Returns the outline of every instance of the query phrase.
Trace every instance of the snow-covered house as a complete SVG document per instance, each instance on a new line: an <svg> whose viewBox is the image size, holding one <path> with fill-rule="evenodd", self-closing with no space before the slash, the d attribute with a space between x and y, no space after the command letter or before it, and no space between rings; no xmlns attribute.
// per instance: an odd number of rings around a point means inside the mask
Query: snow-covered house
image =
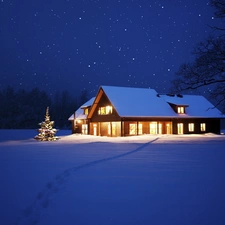
<svg viewBox="0 0 225 225"><path fill-rule="evenodd" d="M87 116L95 98L95 97L92 98L77 109L74 114L73 114L67 119L71 121L72 125L72 133L77 133L88 134L88 123Z"/></svg>
<svg viewBox="0 0 225 225"><path fill-rule="evenodd" d="M95 98L93 98L79 108L75 113L75 119L73 114L68 120L72 120L72 133L77 132L87 134L103 136L123 136L149 134L197 134L209 132L220 133L220 119L225 116L207 100L203 96L195 95L160 95L154 89L136 88L125 87L105 86L101 86ZM80 128L76 130L75 126L81 124Z"/></svg>

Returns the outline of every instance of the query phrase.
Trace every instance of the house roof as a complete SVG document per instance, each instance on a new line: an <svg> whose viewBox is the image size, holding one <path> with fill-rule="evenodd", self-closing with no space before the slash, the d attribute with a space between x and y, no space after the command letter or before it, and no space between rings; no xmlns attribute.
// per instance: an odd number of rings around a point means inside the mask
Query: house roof
<svg viewBox="0 0 225 225"><path fill-rule="evenodd" d="M186 113L187 114L181 115L179 116L184 117L195 117L216 118L223 118L224 116L217 108L205 98L203 96L199 95L182 95L182 97L179 97L175 95L174 97L172 96L164 95L160 95L160 97L164 99L166 102L171 103L175 105L180 105L189 106L185 109Z"/></svg>
<svg viewBox="0 0 225 225"><path fill-rule="evenodd" d="M176 116L176 114L171 108L168 103L166 104L164 99L157 97L157 93L154 89L136 88L124 87L106 86L102 86L102 88L105 93L120 117L155 117Z"/></svg>
<svg viewBox="0 0 225 225"><path fill-rule="evenodd" d="M180 118L225 118L225 116L206 99L202 96L198 95L160 95L154 89L146 88L119 87L116 86L101 86L96 97L92 98L87 102L82 105L75 113L76 119L87 119L87 115L84 115L83 108L92 106L88 116L90 118L94 111L95 111L99 101L103 93L107 96L112 105L120 117L149 117ZM177 114L170 105L171 104L183 106L186 106L185 114ZM74 114L69 117L68 121L74 119Z"/></svg>
<svg viewBox="0 0 225 225"><path fill-rule="evenodd" d="M84 110L83 110L84 108L92 106L92 105L94 101L95 97L92 97L91 99L86 102L75 111L75 118L78 119L86 119L87 117L88 116L84 114ZM67 119L70 120L74 120L74 114L73 114Z"/></svg>
<svg viewBox="0 0 225 225"><path fill-rule="evenodd" d="M202 96L196 95L191 95L175 96L173 97L165 95L159 95L154 89L138 88L125 87L105 86L101 86L102 89L116 110L120 117L161 117L186 118L193 117L198 118L202 117L207 118L222 118L224 117L221 112L210 103L207 99ZM177 114L171 107L168 103L171 103L177 105L181 105L188 106L185 114Z"/></svg>
<svg viewBox="0 0 225 225"><path fill-rule="evenodd" d="M184 99L184 95L173 95L169 94L159 95L158 93L158 97L163 97L167 103L168 103L178 106L184 106L188 107L189 105L188 101L187 103L186 95Z"/></svg>

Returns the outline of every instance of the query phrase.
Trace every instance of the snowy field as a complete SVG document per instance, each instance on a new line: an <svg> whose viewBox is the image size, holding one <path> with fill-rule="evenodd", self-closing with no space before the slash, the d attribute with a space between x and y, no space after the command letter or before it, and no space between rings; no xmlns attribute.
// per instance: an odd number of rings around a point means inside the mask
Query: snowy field
<svg viewBox="0 0 225 225"><path fill-rule="evenodd" d="M35 130L0 130L0 225L7 225L210 225L225 225L225 135L170 135L145 135L137 137L125 137L113 138L76 135L70 135L70 131L59 131L60 140L55 142L39 142L33 139L36 134Z"/></svg>

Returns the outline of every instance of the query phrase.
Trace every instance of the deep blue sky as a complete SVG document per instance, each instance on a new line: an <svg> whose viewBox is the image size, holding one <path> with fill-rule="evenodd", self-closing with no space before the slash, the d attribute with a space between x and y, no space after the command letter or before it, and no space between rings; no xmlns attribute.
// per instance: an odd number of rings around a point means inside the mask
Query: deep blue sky
<svg viewBox="0 0 225 225"><path fill-rule="evenodd" d="M82 89L87 89L94 96L100 85L111 85L145 87L150 87L159 92L167 92L170 86L170 82L181 63L191 60L191 52L195 44L207 37L211 31L207 24L213 24L217 22L213 15L214 10L207 0L162 0L156 1L144 0L22 0L0 0L0 89L10 85L14 87L28 89L36 87L53 94L55 90L68 90L75 93L80 93Z"/></svg>

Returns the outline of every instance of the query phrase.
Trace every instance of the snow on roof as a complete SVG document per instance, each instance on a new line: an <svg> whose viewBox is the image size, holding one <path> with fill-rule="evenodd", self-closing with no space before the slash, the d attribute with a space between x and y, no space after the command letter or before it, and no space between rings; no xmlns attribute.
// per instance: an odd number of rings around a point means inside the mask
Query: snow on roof
<svg viewBox="0 0 225 225"><path fill-rule="evenodd" d="M206 118L224 118L224 115L216 108L205 98L199 95L176 95L172 96L164 95L159 95L154 89L140 88L123 87L107 86L102 86L102 88L115 108L118 113L121 117L158 117L187 118L192 117L199 118L197 117ZM176 113L168 103L179 105L188 106L186 109L186 114L180 114Z"/></svg>
<svg viewBox="0 0 225 225"><path fill-rule="evenodd" d="M166 102L176 105L185 106L189 106L189 104L186 100L186 96L184 99L184 95L177 95L179 96L175 95L159 95L159 97L163 97L164 98Z"/></svg>
<svg viewBox="0 0 225 225"><path fill-rule="evenodd" d="M214 105L210 103L207 99L202 96L198 95L182 95L182 97L175 96L161 95L159 96L164 99L166 102L171 103L177 105L186 105L189 107L186 107L185 112L186 110L186 114L182 115L178 115L178 116L185 117L194 117L217 118L223 118L224 116L218 109L214 107Z"/></svg>
<svg viewBox="0 0 225 225"><path fill-rule="evenodd" d="M102 86L102 88L115 108L120 117L175 117L176 113L171 109L170 105L166 103L164 99L157 97L157 93L154 89L138 88L124 87L106 86Z"/></svg>
<svg viewBox="0 0 225 225"><path fill-rule="evenodd" d="M166 95L159 95L154 89L146 88L121 87L113 86L103 86L101 87L109 99L112 105L118 113L120 117L154 117L177 118L188 118L192 117L197 118L225 118L225 116L206 99L202 96L198 95L176 95L172 96ZM82 105L75 113L76 119L86 119L88 116L83 114L83 108L87 107L92 105L95 99L95 96L87 102ZM176 113L168 103L171 103L177 105L187 106L184 114L180 114ZM74 119L74 114L69 117L68 121Z"/></svg>
<svg viewBox="0 0 225 225"><path fill-rule="evenodd" d="M84 114L84 112L83 108L89 107L93 104L95 97L93 97L88 101L86 102L75 111L75 118L78 119L86 119L87 117L88 116ZM74 114L73 114L67 119L70 120L74 120Z"/></svg>

